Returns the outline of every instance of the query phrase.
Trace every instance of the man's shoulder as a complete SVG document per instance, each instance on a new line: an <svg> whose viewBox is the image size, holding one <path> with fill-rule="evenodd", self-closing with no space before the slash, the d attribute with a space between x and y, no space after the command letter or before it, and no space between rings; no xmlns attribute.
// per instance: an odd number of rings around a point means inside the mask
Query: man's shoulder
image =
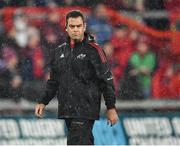
<svg viewBox="0 0 180 146"><path fill-rule="evenodd" d="M88 44L90 49L93 50L97 50L95 51L99 50L103 50L102 49L98 43L94 42L89 42Z"/></svg>
<svg viewBox="0 0 180 146"><path fill-rule="evenodd" d="M68 43L64 42L60 44L60 45L53 49L50 49L50 53L52 57L53 57L60 53L67 44Z"/></svg>
<svg viewBox="0 0 180 146"><path fill-rule="evenodd" d="M100 45L95 42L90 42L88 43L93 53L95 53L99 55L101 59L102 62L105 63L107 61L106 56L103 50Z"/></svg>

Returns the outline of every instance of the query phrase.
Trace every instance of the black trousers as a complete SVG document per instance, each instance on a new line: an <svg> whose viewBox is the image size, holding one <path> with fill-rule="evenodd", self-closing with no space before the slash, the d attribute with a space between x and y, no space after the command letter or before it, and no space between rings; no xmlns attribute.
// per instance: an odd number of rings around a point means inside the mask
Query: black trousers
<svg viewBox="0 0 180 146"><path fill-rule="evenodd" d="M82 119L65 119L66 125L68 130L67 139L67 145L93 145L94 143L94 138L92 132L93 127L94 123L94 120Z"/></svg>

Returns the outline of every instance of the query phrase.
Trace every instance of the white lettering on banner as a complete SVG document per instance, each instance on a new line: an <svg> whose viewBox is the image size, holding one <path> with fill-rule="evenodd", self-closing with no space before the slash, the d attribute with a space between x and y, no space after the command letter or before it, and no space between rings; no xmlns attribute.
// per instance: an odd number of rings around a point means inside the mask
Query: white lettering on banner
<svg viewBox="0 0 180 146"><path fill-rule="evenodd" d="M44 139L23 139L7 140L0 140L0 144L3 145L47 145L45 146L49 145L51 146L54 145L65 145L67 144L66 140L67 142L67 138L65 136L64 138L52 139L46 139L48 138Z"/></svg>
<svg viewBox="0 0 180 146"><path fill-rule="evenodd" d="M48 119L44 120L42 119L38 120L22 119L19 122L22 132L22 136L24 137L28 137L44 138L51 138L49 137L53 138L61 136L65 136L64 123L64 121L56 119Z"/></svg>
<svg viewBox="0 0 180 146"><path fill-rule="evenodd" d="M129 139L129 144L132 145L180 145L180 137L173 137L169 136L171 137L155 137L157 138L153 137L147 137L149 138L141 137L134 137Z"/></svg>
<svg viewBox="0 0 180 146"><path fill-rule="evenodd" d="M174 131L175 135L180 136L180 118L178 117L174 117L172 120L172 124Z"/></svg>
<svg viewBox="0 0 180 146"><path fill-rule="evenodd" d="M20 135L19 131L18 126L15 120L9 119L1 119L0 122L0 138L9 138L7 139L14 138L18 138Z"/></svg>
<svg viewBox="0 0 180 146"><path fill-rule="evenodd" d="M127 134L129 136L170 136L172 134L172 130L169 119L165 117L157 117L159 118L153 117L146 117L142 118L128 118L124 119L123 123Z"/></svg>

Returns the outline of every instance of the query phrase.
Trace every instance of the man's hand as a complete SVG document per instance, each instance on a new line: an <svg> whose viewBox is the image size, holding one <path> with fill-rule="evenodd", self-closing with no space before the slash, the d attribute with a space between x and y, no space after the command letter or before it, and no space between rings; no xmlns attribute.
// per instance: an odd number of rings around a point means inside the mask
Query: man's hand
<svg viewBox="0 0 180 146"><path fill-rule="evenodd" d="M117 123L118 119L118 116L116 111L114 107L113 109L111 109L107 110L107 114L108 124L112 124L110 125L112 126Z"/></svg>
<svg viewBox="0 0 180 146"><path fill-rule="evenodd" d="M35 115L38 117L42 118L44 110L46 105L42 104L37 104L35 108Z"/></svg>
<svg viewBox="0 0 180 146"><path fill-rule="evenodd" d="M142 67L140 70L141 73L145 75L149 75L150 73L149 69L145 67Z"/></svg>

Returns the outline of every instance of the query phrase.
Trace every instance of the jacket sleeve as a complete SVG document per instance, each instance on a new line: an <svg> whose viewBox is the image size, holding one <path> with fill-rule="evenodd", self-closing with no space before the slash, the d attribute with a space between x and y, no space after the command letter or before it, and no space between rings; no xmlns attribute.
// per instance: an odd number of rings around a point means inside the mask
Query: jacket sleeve
<svg viewBox="0 0 180 146"><path fill-rule="evenodd" d="M110 69L109 64L108 64L106 56L104 52L98 45L94 44L90 44L93 48L93 53L90 53L90 59L91 63L93 66L95 70L96 76L97 79L101 90L105 100L105 103L107 107L107 109L115 108L115 104L116 100L115 95L115 91L113 81L113 76Z"/></svg>
<svg viewBox="0 0 180 146"><path fill-rule="evenodd" d="M44 94L40 100L39 99L39 103L43 103L43 104L47 105L50 101L56 94L59 84L58 73L57 66L57 62L55 60L55 50L51 52L50 57L50 80L49 78L46 85L46 89Z"/></svg>

